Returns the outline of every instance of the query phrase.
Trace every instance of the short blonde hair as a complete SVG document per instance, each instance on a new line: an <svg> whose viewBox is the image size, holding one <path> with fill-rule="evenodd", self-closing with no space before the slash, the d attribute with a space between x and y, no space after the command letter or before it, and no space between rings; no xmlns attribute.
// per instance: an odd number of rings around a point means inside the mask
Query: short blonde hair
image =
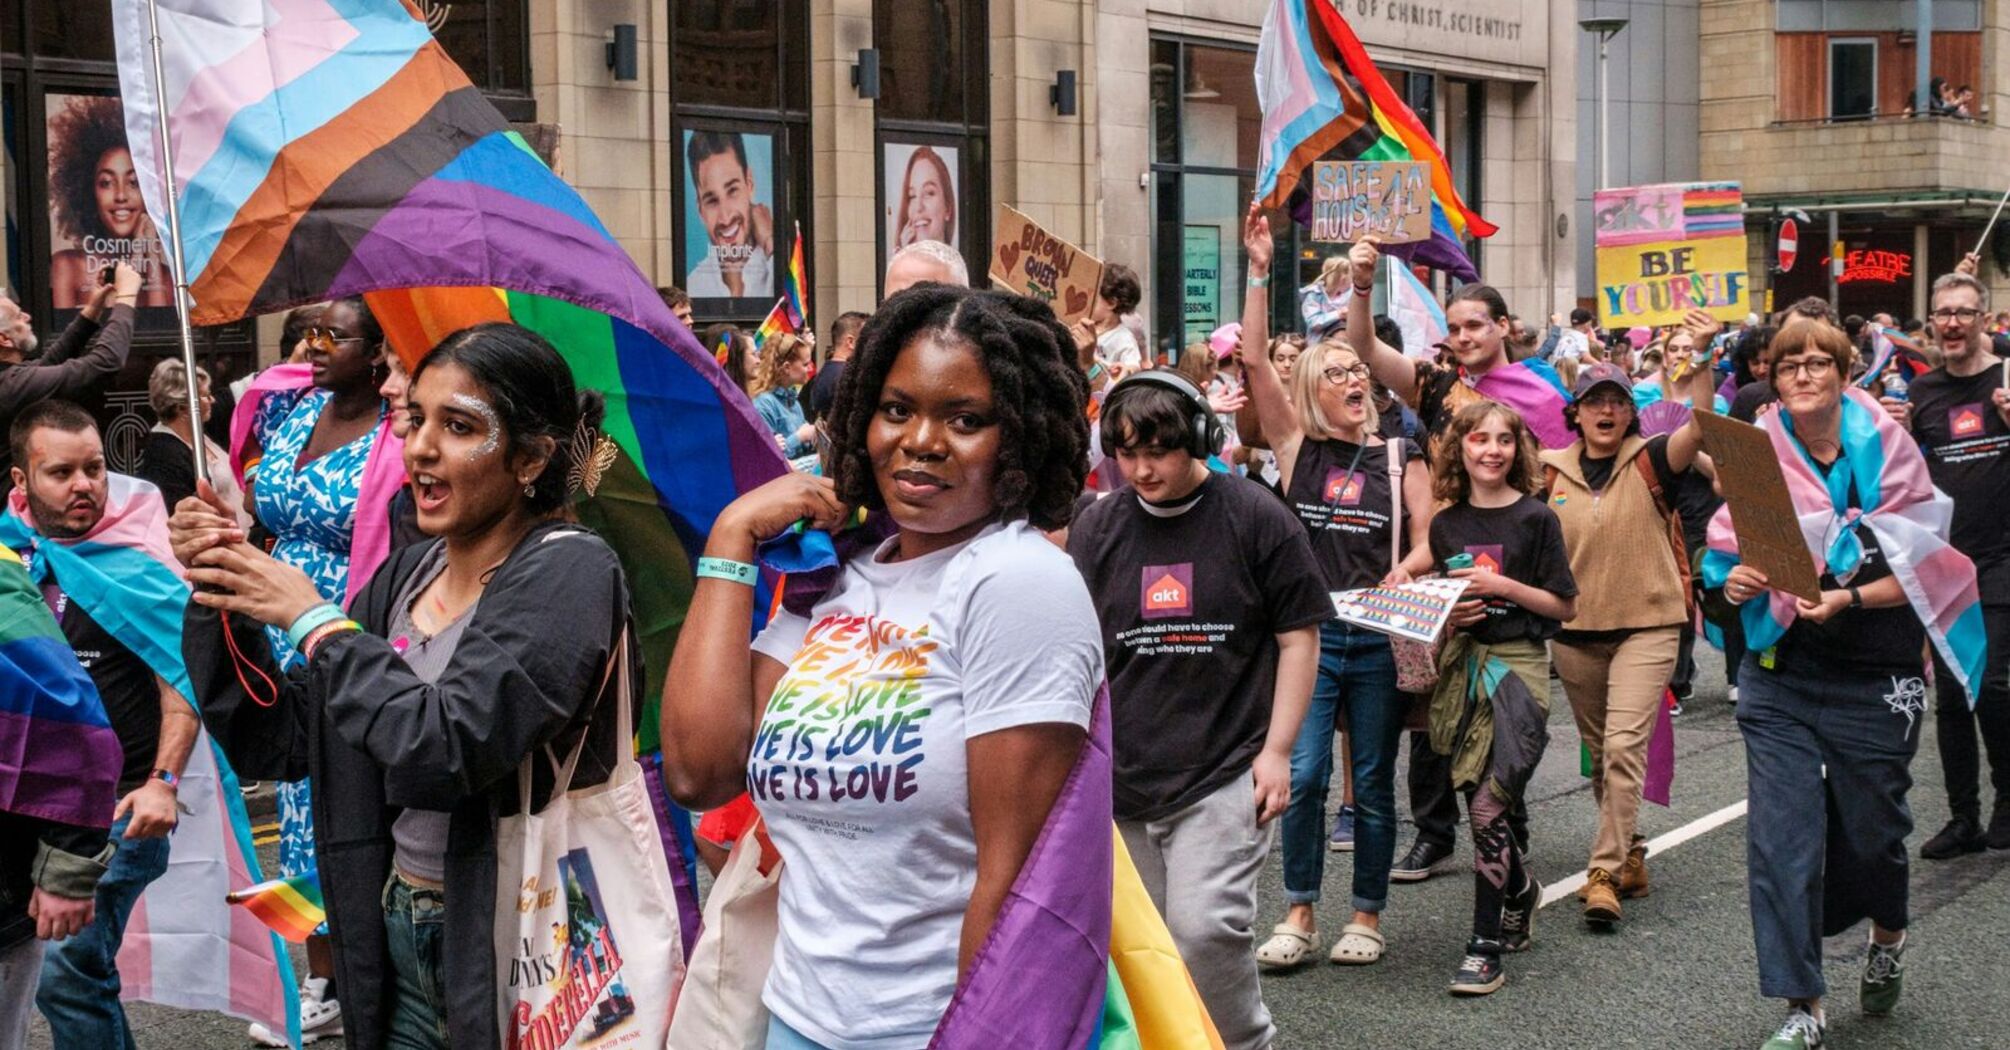
<svg viewBox="0 0 2010 1050"><path fill-rule="evenodd" d="M160 422L167 423L182 417L186 411L189 390L185 363L178 358L170 357L157 363L150 375L148 385L148 403ZM199 382L206 387L210 382L210 375L198 365L197 373Z"/></svg>
<svg viewBox="0 0 2010 1050"><path fill-rule="evenodd" d="M1318 396L1321 385L1325 383L1324 371L1335 354L1342 354L1365 366L1351 348L1330 339L1307 348L1294 367L1289 394L1301 427L1306 436L1316 440L1325 440L1334 436L1334 428L1323 411ZM1368 416L1364 424L1364 437L1379 431L1379 411L1375 403L1372 378L1364 401Z"/></svg>

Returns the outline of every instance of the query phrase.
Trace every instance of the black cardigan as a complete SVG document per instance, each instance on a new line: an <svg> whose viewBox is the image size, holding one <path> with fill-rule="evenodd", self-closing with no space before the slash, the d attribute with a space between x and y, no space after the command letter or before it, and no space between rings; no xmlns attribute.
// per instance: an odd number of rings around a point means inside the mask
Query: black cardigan
<svg viewBox="0 0 2010 1050"><path fill-rule="evenodd" d="M534 528L496 571L443 673L434 685L424 684L384 638L394 597L437 540L395 551L354 601L350 613L369 633L340 636L319 647L311 664L280 677L261 626L245 617L229 618L237 649L281 685L277 703L263 707L244 692L215 611L189 603L182 644L205 723L241 776L284 782L311 775L318 871L333 942L348 1045L363 1050L385 1046L393 983L380 896L392 869L392 821L404 807L449 811L443 957L447 1025L453 1046L500 1047L492 925L497 914L495 837L498 817L519 811L515 772L528 754L548 743L562 757L591 713L589 740L574 779L575 788L605 782L632 747L616 727L616 678L606 675L608 661L631 622L626 582L613 551L597 536L575 524L548 523ZM534 809L547 800L553 782L548 762L534 762ZM639 666L631 666L630 682L643 681Z"/></svg>

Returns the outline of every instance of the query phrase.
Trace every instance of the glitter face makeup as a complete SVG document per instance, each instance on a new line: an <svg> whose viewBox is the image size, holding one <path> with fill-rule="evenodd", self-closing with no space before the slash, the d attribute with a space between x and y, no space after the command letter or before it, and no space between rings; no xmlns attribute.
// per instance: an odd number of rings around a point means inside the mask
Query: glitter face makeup
<svg viewBox="0 0 2010 1050"><path fill-rule="evenodd" d="M499 416L492 406L479 398L465 393L453 393L450 400L455 406L481 417L488 429L485 441L469 452L467 458L471 462L484 458L498 449L502 428Z"/></svg>

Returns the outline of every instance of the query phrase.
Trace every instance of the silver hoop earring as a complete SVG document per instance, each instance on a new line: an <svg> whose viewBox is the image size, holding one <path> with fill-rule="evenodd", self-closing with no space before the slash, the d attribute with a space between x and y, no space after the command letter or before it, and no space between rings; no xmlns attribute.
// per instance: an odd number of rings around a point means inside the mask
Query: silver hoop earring
<svg viewBox="0 0 2010 1050"><path fill-rule="evenodd" d="M526 498L534 497L535 493L534 485L534 481L525 483L523 493Z"/></svg>

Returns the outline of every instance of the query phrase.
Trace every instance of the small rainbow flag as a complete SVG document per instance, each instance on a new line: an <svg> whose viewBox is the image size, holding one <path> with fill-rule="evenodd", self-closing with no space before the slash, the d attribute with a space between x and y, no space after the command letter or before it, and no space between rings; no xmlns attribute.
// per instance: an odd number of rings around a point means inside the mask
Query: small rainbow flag
<svg viewBox="0 0 2010 1050"><path fill-rule="evenodd" d="M777 302L752 335L757 348L764 346L769 339L786 333L801 333L802 325L800 318L791 316L790 300L785 296Z"/></svg>
<svg viewBox="0 0 2010 1050"><path fill-rule="evenodd" d="M784 299L794 331L801 332L809 328L810 309L807 291L806 266L804 254L804 245L799 223L795 226L795 237L788 265L784 277Z"/></svg>
<svg viewBox="0 0 2010 1050"><path fill-rule="evenodd" d="M268 880L228 894L225 899L232 904L242 905L263 924L289 942L302 943L327 919L317 875L311 874Z"/></svg>
<svg viewBox="0 0 2010 1050"><path fill-rule="evenodd" d="M1738 234L1743 235L1742 192L1735 184L1683 191L1684 231L1690 238Z"/></svg>

